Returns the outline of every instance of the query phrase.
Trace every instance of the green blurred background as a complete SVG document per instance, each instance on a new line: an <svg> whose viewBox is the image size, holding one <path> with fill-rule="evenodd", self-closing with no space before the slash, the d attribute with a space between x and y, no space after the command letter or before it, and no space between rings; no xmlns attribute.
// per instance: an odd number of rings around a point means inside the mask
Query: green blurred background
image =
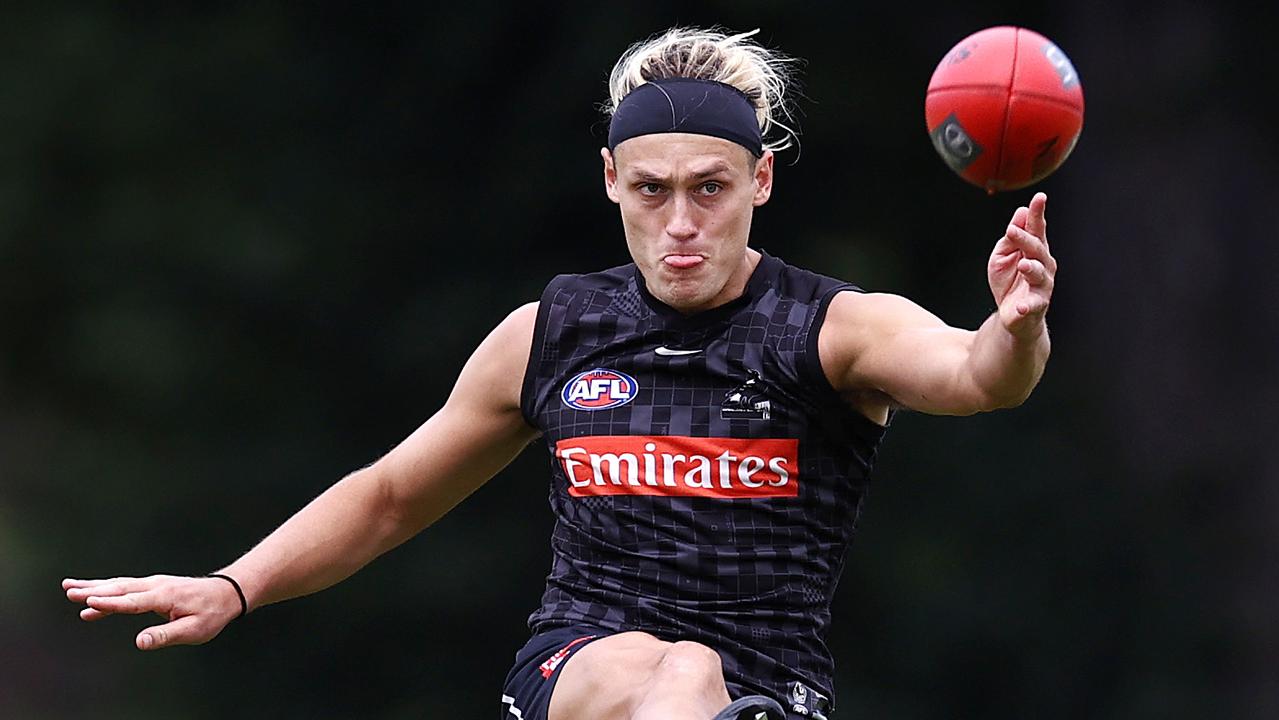
<svg viewBox="0 0 1279 720"><path fill-rule="evenodd" d="M1087 125L1073 157L1047 183L1051 238L1061 266L1053 311L1054 355L1039 391L1019 410L959 420L900 414L882 450L875 486L838 595L831 644L838 661L838 718L1269 718L1279 715L1279 495L1277 400L1279 143L1264 95L1279 85L1271 44L1279 12L1180 1L1151 5L1088 0L835 6L754 2L602 4L389 3L338 10L260 4L49 4L0 12L0 718L142 718L287 717L490 718L549 565L546 457L531 450L436 526L331 591L254 613L207 646L144 654L131 648L141 618L83 625L57 585L63 576L207 572L234 558L338 477L376 458L439 407L471 348L513 307L535 298L555 272L594 270L628 261L615 208L603 197L597 151L607 127L597 109L612 62L628 44L678 22L762 29L762 41L805 59L802 156L784 155L773 200L757 214L753 242L786 260L916 300L953 324L976 327L992 309L983 269L991 245L1029 190L990 198L957 180L934 154L922 124L922 94L936 61L965 34L996 23L1031 26L1070 55L1086 87Z"/></svg>

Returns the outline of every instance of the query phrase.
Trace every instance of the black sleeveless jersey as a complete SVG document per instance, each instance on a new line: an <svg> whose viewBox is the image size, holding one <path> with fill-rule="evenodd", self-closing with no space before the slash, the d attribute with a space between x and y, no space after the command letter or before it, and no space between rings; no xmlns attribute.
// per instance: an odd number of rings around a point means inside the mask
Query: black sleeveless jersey
<svg viewBox="0 0 1279 720"><path fill-rule="evenodd" d="M666 640L695 640L718 650L733 693L766 693L782 700L813 691L831 695L833 662L824 640L833 597L883 428L842 403L818 362L817 334L832 296L854 286L796 268L764 253L741 298L711 310L685 317L651 296L634 264L591 274L556 276L542 295L521 399L525 419L542 432L551 455L550 503L557 519L552 537L553 561L541 607L529 617L534 633L565 625L589 625L612 631L643 630Z"/></svg>

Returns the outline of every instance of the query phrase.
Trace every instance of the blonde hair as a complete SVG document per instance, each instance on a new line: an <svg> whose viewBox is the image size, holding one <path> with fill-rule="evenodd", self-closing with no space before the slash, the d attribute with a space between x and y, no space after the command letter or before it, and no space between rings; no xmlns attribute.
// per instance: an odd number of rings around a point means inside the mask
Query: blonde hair
<svg viewBox="0 0 1279 720"><path fill-rule="evenodd" d="M798 142L787 90L794 80L795 59L763 47L750 38L758 33L758 29L743 33L729 34L717 28L705 29L686 27L675 27L631 46L618 60L609 77L609 100L602 109L611 117L624 97L637 87L651 80L670 78L689 78L722 82L738 89L754 104L765 147L775 151L789 148ZM781 136L770 139L770 132Z"/></svg>

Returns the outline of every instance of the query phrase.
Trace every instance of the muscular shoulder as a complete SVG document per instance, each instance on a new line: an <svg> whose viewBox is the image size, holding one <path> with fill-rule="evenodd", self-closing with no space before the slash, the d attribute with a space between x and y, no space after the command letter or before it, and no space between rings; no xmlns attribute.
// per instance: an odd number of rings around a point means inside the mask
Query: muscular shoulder
<svg viewBox="0 0 1279 720"><path fill-rule="evenodd" d="M938 320L914 302L904 297L888 293L874 293L844 292L836 295L830 303L828 315L833 321L846 326L856 325L870 331L883 331L917 324L922 321L921 314L933 320Z"/></svg>
<svg viewBox="0 0 1279 720"><path fill-rule="evenodd" d="M507 371L519 369L515 374L522 378L524 366L527 362L533 339L539 306L539 302L530 302L515 309L494 329L484 343L493 345L494 359L502 364Z"/></svg>
<svg viewBox="0 0 1279 720"><path fill-rule="evenodd" d="M841 391L878 390L877 384L866 373L860 372L874 357L877 350L891 343L895 336L904 331L934 327L945 327L941 320L912 301L899 295L880 293L840 292L832 299L819 336L819 354L823 368L833 387Z"/></svg>
<svg viewBox="0 0 1279 720"><path fill-rule="evenodd" d="M502 333L504 339L517 345L521 344L526 348L531 345L539 305L537 301L527 303L513 310L494 330L494 334Z"/></svg>
<svg viewBox="0 0 1279 720"><path fill-rule="evenodd" d="M539 303L533 302L517 308L498 324L480 344L465 367L454 392L454 400L459 393L485 397L502 409L518 409L525 370L531 350Z"/></svg>
<svg viewBox="0 0 1279 720"><path fill-rule="evenodd" d="M868 295L840 298L839 304L831 307L831 321L822 328L819 345L823 368L834 387L840 390L879 393L900 405L935 414L962 415L990 408L988 393L974 380L973 361L977 332L948 326L940 319L907 299L890 295Z"/></svg>

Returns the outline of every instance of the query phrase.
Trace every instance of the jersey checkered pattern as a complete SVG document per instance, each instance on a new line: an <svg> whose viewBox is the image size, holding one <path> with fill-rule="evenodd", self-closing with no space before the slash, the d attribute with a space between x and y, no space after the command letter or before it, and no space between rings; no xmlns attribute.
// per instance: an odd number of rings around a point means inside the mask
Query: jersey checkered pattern
<svg viewBox="0 0 1279 720"><path fill-rule="evenodd" d="M542 295L521 405L528 423L541 430L552 454L550 504L557 520L552 537L553 561L542 603L529 622L534 633L568 625L588 625L611 631L644 630L666 640L694 640L719 650L731 691L786 698L796 680L830 696L834 664L824 641L832 601L883 429L841 402L822 371L817 356L817 333L832 296L854 286L796 268L764 253L741 298L707 312L685 317L650 296L634 264L592 274L558 276ZM623 435L798 439L798 497L734 498L570 495L564 465L554 457L556 443L565 438ZM579 374L599 367L634 377L639 388L630 403L603 410L578 410L563 401L564 386ZM758 375L751 391L764 393L770 406L766 419L725 413L726 397ZM681 357L655 354L657 347L702 351Z"/></svg>

